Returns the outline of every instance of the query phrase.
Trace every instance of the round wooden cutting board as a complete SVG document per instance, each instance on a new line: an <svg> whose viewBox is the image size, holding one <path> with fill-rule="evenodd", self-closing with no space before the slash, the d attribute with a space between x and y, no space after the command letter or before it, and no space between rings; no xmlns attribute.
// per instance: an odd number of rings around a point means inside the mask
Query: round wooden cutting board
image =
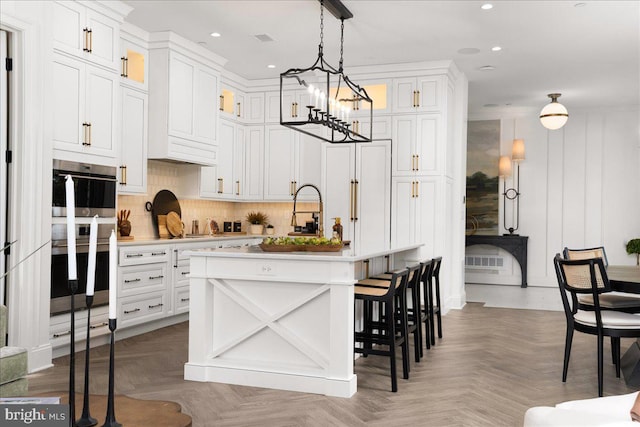
<svg viewBox="0 0 640 427"><path fill-rule="evenodd" d="M176 212L172 211L167 214L166 218L166 222L167 228L170 234L174 237L181 237L183 233L184 226L179 215Z"/></svg>

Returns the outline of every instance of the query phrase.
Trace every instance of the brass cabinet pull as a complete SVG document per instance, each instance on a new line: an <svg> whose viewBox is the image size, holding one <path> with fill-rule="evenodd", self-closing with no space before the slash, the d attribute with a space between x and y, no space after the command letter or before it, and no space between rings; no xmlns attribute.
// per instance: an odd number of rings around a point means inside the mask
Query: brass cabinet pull
<svg viewBox="0 0 640 427"><path fill-rule="evenodd" d="M293 181L293 193L295 194L297 190L297 181Z"/></svg>
<svg viewBox="0 0 640 427"><path fill-rule="evenodd" d="M140 308L136 308L132 310L124 310L124 314L128 314L138 312L142 310Z"/></svg>
<svg viewBox="0 0 640 427"><path fill-rule="evenodd" d="M240 195L240 181L236 181L236 195Z"/></svg>
<svg viewBox="0 0 640 427"><path fill-rule="evenodd" d="M92 53L92 31L93 30L89 29L87 31L89 37L88 52L91 53Z"/></svg>
<svg viewBox="0 0 640 427"><path fill-rule="evenodd" d="M350 221L354 222L354 189L355 181L351 179L350 184Z"/></svg>
<svg viewBox="0 0 640 427"><path fill-rule="evenodd" d="M415 184L416 189L415 194L416 194L415 197L418 198L419 196L419 181L416 181Z"/></svg>
<svg viewBox="0 0 640 427"><path fill-rule="evenodd" d="M92 124L90 123L87 124L88 132L88 145L91 146L92 142Z"/></svg>
<svg viewBox="0 0 640 427"><path fill-rule="evenodd" d="M416 163L415 170L418 171L420 170L419 163L419 155L415 155L416 161Z"/></svg>
<svg viewBox="0 0 640 427"><path fill-rule="evenodd" d="M125 285L127 283L132 283L139 282L142 280L139 278L135 278L137 279L131 279L129 280L125 279L124 281Z"/></svg>
<svg viewBox="0 0 640 427"><path fill-rule="evenodd" d="M290 117L295 117L294 114L294 103L291 103L290 112Z"/></svg>
<svg viewBox="0 0 640 427"><path fill-rule="evenodd" d="M239 101L237 104L237 117L241 117L241 104Z"/></svg>
<svg viewBox="0 0 640 427"><path fill-rule="evenodd" d="M100 327L107 326L108 324L108 322L101 322L99 323L90 325L89 328L91 329L95 329Z"/></svg>
<svg viewBox="0 0 640 427"><path fill-rule="evenodd" d="M358 191L359 181L357 180L355 180L354 187L355 191L354 192L354 203L353 201L354 207L354 221L358 221L357 203L358 201Z"/></svg>
<svg viewBox="0 0 640 427"><path fill-rule="evenodd" d="M121 77L128 77L126 76L125 63L125 59L127 59L123 56L122 58L121 56Z"/></svg>
<svg viewBox="0 0 640 427"><path fill-rule="evenodd" d="M223 178L218 178L218 188L217 192L218 194L222 194L223 192Z"/></svg>
<svg viewBox="0 0 640 427"><path fill-rule="evenodd" d="M87 52L88 50L88 28L83 28L83 51Z"/></svg>
<svg viewBox="0 0 640 427"><path fill-rule="evenodd" d="M83 140L82 144L83 146L87 146L89 145L88 140L88 124L85 122L82 123L83 129Z"/></svg>
<svg viewBox="0 0 640 427"><path fill-rule="evenodd" d="M120 168L121 174L120 185L127 185L127 167L126 165L122 165L118 168Z"/></svg>
<svg viewBox="0 0 640 427"><path fill-rule="evenodd" d="M411 197L414 198L415 196L415 181L412 181L411 186L412 186L411 188L412 194L411 192Z"/></svg>
<svg viewBox="0 0 640 427"><path fill-rule="evenodd" d="M224 111L224 95L220 95L219 98L219 109L220 111Z"/></svg>
<svg viewBox="0 0 640 427"><path fill-rule="evenodd" d="M292 191L293 185L293 181L290 181L290 188L289 186L290 195L294 196L293 195L293 189Z"/></svg>
<svg viewBox="0 0 640 427"><path fill-rule="evenodd" d="M416 107L416 92L414 89L413 94L413 107Z"/></svg>
<svg viewBox="0 0 640 427"><path fill-rule="evenodd" d="M416 107L420 107L420 92L418 89L416 92Z"/></svg>
<svg viewBox="0 0 640 427"><path fill-rule="evenodd" d="M155 308L162 307L163 305L162 303L158 303L160 304L150 305L148 307L149 309L153 309Z"/></svg>

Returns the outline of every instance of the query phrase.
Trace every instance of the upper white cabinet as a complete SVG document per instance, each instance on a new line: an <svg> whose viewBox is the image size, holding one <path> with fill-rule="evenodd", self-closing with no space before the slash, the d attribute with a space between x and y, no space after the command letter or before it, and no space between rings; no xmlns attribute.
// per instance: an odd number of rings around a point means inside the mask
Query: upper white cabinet
<svg viewBox="0 0 640 427"><path fill-rule="evenodd" d="M90 65L82 61L60 54L55 54L52 64L52 72L53 126L52 137L54 149L116 159L116 119L119 104L117 74Z"/></svg>
<svg viewBox="0 0 640 427"><path fill-rule="evenodd" d="M219 96L219 105L220 117L249 124L264 123L264 93L245 93L237 89L232 86L223 84Z"/></svg>
<svg viewBox="0 0 640 427"><path fill-rule="evenodd" d="M174 50L167 48L152 48L149 52L150 65L149 88L150 99L149 119L152 125L149 130L149 158L175 160L213 166L217 161L217 139L218 108L217 97L219 72Z"/></svg>
<svg viewBox="0 0 640 427"><path fill-rule="evenodd" d="M120 44L120 73L122 83L137 89L144 90L148 90L148 77L149 73L148 60L148 50L144 47L136 43L125 38L124 32Z"/></svg>
<svg viewBox="0 0 640 427"><path fill-rule="evenodd" d="M119 194L138 194L147 192L147 159L148 99L147 94L142 92L123 87L122 92L122 128L119 155L119 165L118 190Z"/></svg>
<svg viewBox="0 0 640 427"><path fill-rule="evenodd" d="M443 138L443 132L441 128L441 114L421 114L419 115L402 115L393 117L393 154L392 168L394 176L402 176L434 173L438 171L438 157Z"/></svg>
<svg viewBox="0 0 640 427"><path fill-rule="evenodd" d="M264 155L264 126L246 126L244 133L244 141L241 148L244 164L243 180L239 184L239 191L241 200L263 200Z"/></svg>
<svg viewBox="0 0 640 427"><path fill-rule="evenodd" d="M444 106L445 86L445 78L442 76L430 76L428 77L419 77L399 78L393 80L393 107L392 112L397 113L420 112L440 112Z"/></svg>
<svg viewBox="0 0 640 427"><path fill-rule="evenodd" d="M120 62L119 49L119 30L120 22L115 19L75 1L58 1L53 4L53 17L52 21L53 31L53 47L56 49L117 71Z"/></svg>
<svg viewBox="0 0 640 427"><path fill-rule="evenodd" d="M325 143L318 139L279 125L266 125L265 130L265 141L264 192L264 200L291 200L299 187L305 184L312 184L320 188L321 184L322 164L321 159L322 147ZM299 195L299 200L317 200L317 193L305 191Z"/></svg>
<svg viewBox="0 0 640 427"><path fill-rule="evenodd" d="M286 121L291 121L300 118L308 117L308 110L305 105L308 105L308 94L304 91L285 90L282 94L282 107L281 102L280 91L265 92L265 123L280 123L280 109L282 108L282 118Z"/></svg>

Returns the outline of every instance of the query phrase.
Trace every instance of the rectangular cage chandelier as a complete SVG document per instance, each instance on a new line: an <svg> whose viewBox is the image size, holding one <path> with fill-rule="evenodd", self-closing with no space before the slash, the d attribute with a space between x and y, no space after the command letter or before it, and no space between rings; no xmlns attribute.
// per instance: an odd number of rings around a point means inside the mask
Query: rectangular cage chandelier
<svg viewBox="0 0 640 427"><path fill-rule="evenodd" d="M331 143L372 142L373 102L365 89L354 83L343 73L344 20L354 16L339 0L320 0L320 43L318 49L318 56L314 64L307 68L292 68L280 74L280 124L284 126ZM341 40L339 65L337 69L328 64L323 57L324 3L328 3L327 9L341 20ZM359 110L369 113L369 126L368 132L361 132L359 121L349 122L351 113ZM300 104L295 99L292 104L286 101L288 90L303 94L299 98Z"/></svg>

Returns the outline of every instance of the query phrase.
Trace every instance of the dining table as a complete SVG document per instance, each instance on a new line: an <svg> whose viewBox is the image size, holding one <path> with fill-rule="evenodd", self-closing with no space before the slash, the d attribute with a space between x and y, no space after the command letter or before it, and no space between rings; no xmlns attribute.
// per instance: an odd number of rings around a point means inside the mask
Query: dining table
<svg viewBox="0 0 640 427"><path fill-rule="evenodd" d="M640 294L640 266L620 265L609 265L606 270L613 291L629 293ZM640 339L637 339L621 358L621 368L626 384L632 387L640 387Z"/></svg>

